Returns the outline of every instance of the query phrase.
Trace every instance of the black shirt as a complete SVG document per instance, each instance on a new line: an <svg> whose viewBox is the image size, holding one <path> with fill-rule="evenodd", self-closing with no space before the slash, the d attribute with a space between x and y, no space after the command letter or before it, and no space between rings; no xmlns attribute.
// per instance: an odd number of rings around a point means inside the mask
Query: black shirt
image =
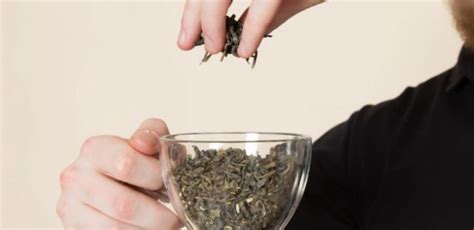
<svg viewBox="0 0 474 230"><path fill-rule="evenodd" d="M474 52L463 48L456 66L448 71L417 86L408 88L398 98L373 106L366 106L351 116L349 120L333 128L314 143L311 168L308 183L301 203L286 229L345 230L359 229L368 230L391 230L422 229L470 230L474 229L474 201L473 197L474 169Z"/></svg>

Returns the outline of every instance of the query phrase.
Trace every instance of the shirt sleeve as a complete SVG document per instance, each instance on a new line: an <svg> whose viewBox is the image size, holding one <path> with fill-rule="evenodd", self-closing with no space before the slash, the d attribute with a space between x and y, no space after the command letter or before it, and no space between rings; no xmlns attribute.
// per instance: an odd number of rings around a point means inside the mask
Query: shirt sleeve
<svg viewBox="0 0 474 230"><path fill-rule="evenodd" d="M313 144L312 161L307 186L300 204L295 214L286 229L320 229L343 230L354 230L356 225L353 213L353 202L354 194L349 183L350 179L348 173L347 147L349 146L350 135L350 120L335 127L325 134Z"/></svg>

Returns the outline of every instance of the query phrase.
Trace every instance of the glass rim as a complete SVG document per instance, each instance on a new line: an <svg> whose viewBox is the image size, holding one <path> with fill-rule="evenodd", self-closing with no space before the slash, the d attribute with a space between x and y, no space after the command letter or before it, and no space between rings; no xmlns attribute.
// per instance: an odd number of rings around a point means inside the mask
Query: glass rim
<svg viewBox="0 0 474 230"><path fill-rule="evenodd" d="M160 141L169 142L192 143L259 143L278 142L282 142L298 140L312 140L311 136L303 134L292 133L284 132L262 132L240 131L235 132L198 132L182 133L170 134L160 137ZM236 140L231 139L227 140L212 140L200 139L196 140L188 139L184 139L178 138L182 136L201 135L245 135L247 134L270 135L276 136L276 138L267 138L254 140L234 139ZM278 136L283 136L279 139ZM286 138L282 137L286 135Z"/></svg>

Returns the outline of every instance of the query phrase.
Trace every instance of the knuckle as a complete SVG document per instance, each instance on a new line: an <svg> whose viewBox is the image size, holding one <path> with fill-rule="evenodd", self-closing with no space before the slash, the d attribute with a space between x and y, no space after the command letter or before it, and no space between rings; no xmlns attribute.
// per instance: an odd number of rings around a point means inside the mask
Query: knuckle
<svg viewBox="0 0 474 230"><path fill-rule="evenodd" d="M64 217L67 210L66 211L67 207L66 199L65 199L61 197L58 201L56 207L56 212L59 217L62 218Z"/></svg>
<svg viewBox="0 0 474 230"><path fill-rule="evenodd" d="M132 196L128 196L120 195L115 198L114 203L114 211L117 219L124 221L127 221L131 220L134 216L135 212L135 207L136 201L134 197Z"/></svg>
<svg viewBox="0 0 474 230"><path fill-rule="evenodd" d="M136 168L136 164L137 160L135 155L133 153L129 152L123 152L118 158L116 165L117 175L120 178L126 180L132 178Z"/></svg>
<svg viewBox="0 0 474 230"><path fill-rule="evenodd" d="M87 138L84 142L81 147L80 153L79 162L85 162L90 163L96 166L101 163L99 160L101 157L99 156L103 156L114 149L121 146L124 142L124 139L118 136L106 135L101 135L99 136L94 136Z"/></svg>
<svg viewBox="0 0 474 230"><path fill-rule="evenodd" d="M63 188L69 186L72 182L76 180L77 178L78 171L76 166L73 164L69 166L62 171L59 178L60 184L62 187Z"/></svg>
<svg viewBox="0 0 474 230"><path fill-rule="evenodd" d="M155 124L160 127L166 128L167 126L165 121L159 118L149 118L144 121L145 123L154 124Z"/></svg>
<svg viewBox="0 0 474 230"><path fill-rule="evenodd" d="M97 144L99 137L97 136L93 136L88 138L83 142L83 143L81 147L80 153L83 154L88 154L92 152Z"/></svg>

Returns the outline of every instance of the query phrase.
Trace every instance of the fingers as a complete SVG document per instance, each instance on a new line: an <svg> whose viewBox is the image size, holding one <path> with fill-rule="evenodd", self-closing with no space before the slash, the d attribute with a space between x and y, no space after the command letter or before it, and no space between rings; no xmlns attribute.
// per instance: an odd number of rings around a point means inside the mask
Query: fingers
<svg viewBox="0 0 474 230"><path fill-rule="evenodd" d="M194 44L202 31L204 38L206 51L212 54L222 51L225 41L225 33L226 13L232 0L187 0L182 17L181 29L178 41L178 46L184 50L188 50L194 47ZM324 0L253 0L249 8L243 15L241 19L244 23L242 38L239 45L238 55L244 58L247 58L254 54L261 41L265 34L276 28L297 13L317 4L324 2Z"/></svg>
<svg viewBox="0 0 474 230"><path fill-rule="evenodd" d="M94 208L87 205L78 200L71 197L69 193L61 194L61 197L58 202L57 208L57 212L63 222L64 227L67 229L130 229L140 229L139 227L127 224L123 222L119 221L107 216Z"/></svg>
<svg viewBox="0 0 474 230"><path fill-rule="evenodd" d="M201 7L201 20L202 28L205 44L205 48L208 53L214 54L222 51L224 46L225 41L226 23L226 17L227 11L231 3L231 0L204 0Z"/></svg>
<svg viewBox="0 0 474 230"><path fill-rule="evenodd" d="M112 136L97 136L88 139L83 145L81 149L81 155L78 162L83 165L89 165L94 169L108 176L129 184L152 190L156 190L162 187L162 181L159 161L154 157L145 155L140 153L130 146L127 141L121 138Z"/></svg>
<svg viewBox="0 0 474 230"><path fill-rule="evenodd" d="M254 0L251 4L245 17L244 25L242 33L242 38L240 42L238 50L238 54L240 57L247 58L253 55L267 31L273 20L281 4L281 0Z"/></svg>
<svg viewBox="0 0 474 230"><path fill-rule="evenodd" d="M192 49L202 30L205 42L205 48L207 52L214 54L222 51L225 41L225 27L227 10L231 3L231 0L205 0L201 1L197 0L188 0L185 5L181 22L181 29L178 38L178 45L181 49L186 50Z"/></svg>
<svg viewBox="0 0 474 230"><path fill-rule="evenodd" d="M70 180L62 182L63 191L68 191L78 200L106 215L116 220L135 226L148 229L175 229L181 226L179 219L169 210L155 200L149 197L113 180L112 179L92 170L90 170L86 167L75 173L70 171L69 176Z"/></svg>
<svg viewBox="0 0 474 230"><path fill-rule="evenodd" d="M188 50L193 48L195 42L198 38L201 32L200 12L201 2L198 0L188 0L184 6L183 15L181 21L181 28L180 32L178 36L178 46L183 50Z"/></svg>
<svg viewBox="0 0 474 230"><path fill-rule="evenodd" d="M267 29L267 33L268 33L274 30L289 19L290 18L300 12L311 7L321 3L325 1L323 0L284 0L281 4L278 11L269 27Z"/></svg>
<svg viewBox="0 0 474 230"><path fill-rule="evenodd" d="M151 118L144 121L130 139L130 143L133 148L142 153L149 155L153 155L157 154L160 150L160 146L159 137L165 135L169 134L169 131L165 122L162 120L154 118Z"/></svg>
<svg viewBox="0 0 474 230"><path fill-rule="evenodd" d="M176 229L182 226L177 216L157 201L141 191L159 190L162 186L160 166L158 159L152 155L158 153L159 143L159 136L167 134L168 130L165 123L158 119L149 119L144 121L133 136L131 141L115 136L98 136L89 138L82 146L79 158L61 173L60 180L62 195L58 203L57 210L65 226L69 228L128 229L144 228L149 229ZM130 142L134 143L133 147Z"/></svg>

